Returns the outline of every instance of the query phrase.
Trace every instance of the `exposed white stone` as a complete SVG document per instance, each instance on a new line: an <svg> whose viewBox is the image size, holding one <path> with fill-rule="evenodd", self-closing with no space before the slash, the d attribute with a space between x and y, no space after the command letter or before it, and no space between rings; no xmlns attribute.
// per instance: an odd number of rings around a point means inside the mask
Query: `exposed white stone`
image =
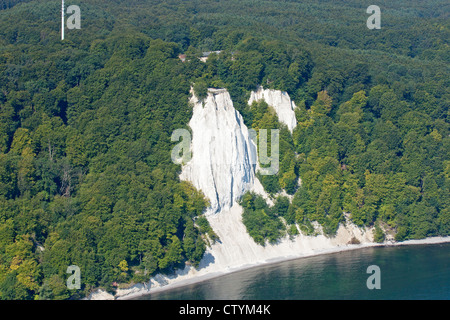
<svg viewBox="0 0 450 320"><path fill-rule="evenodd" d="M278 116L279 122L286 124L291 133L292 133L297 124L294 110L296 107L295 103L292 101L287 92L283 92L279 90L265 89L259 85L257 91L252 91L248 104L251 105L255 101L264 100L269 106L273 107Z"/></svg>
<svg viewBox="0 0 450 320"><path fill-rule="evenodd" d="M157 274L147 284L134 286L127 289L119 290L115 297L101 290L90 295L89 299L99 299L128 298L192 283L253 266L296 258L385 244L373 243L373 229L359 228L350 221L345 213L346 224L340 224L335 237L326 237L317 222L312 222L318 234L312 236L304 235L299 229L299 234L291 239L287 235L275 244L258 245L251 238L242 222L243 208L235 202L248 190L265 195L261 184L255 176L256 146L251 139L241 116L234 108L227 90L210 90L205 101L200 101L193 95L191 99L193 106L193 116L189 124L192 129L192 158L183 168L180 178L192 182L196 188L202 190L212 203L209 212L218 213L207 215L209 223L220 239L207 249L198 269L188 266L170 275ZM449 242L450 237L433 240L435 242ZM358 240L360 244L352 244L354 238ZM210 298L215 300L218 296L213 294ZM280 94L274 93L272 98ZM253 99L258 99L256 93Z"/></svg>
<svg viewBox="0 0 450 320"><path fill-rule="evenodd" d="M204 100L199 100L193 93L191 100L193 107L193 116L189 123L192 130L192 158L183 168L179 179L190 181L195 187L203 192L210 202L210 207L206 214L214 213L228 209L246 192L253 189L255 182L255 171L257 160L256 145L252 140L240 114L235 109L227 89L209 89L207 96Z"/></svg>
<svg viewBox="0 0 450 320"><path fill-rule="evenodd" d="M87 297L86 296L86 300L115 300L114 295L111 294L103 290L99 289L98 289L93 292Z"/></svg>

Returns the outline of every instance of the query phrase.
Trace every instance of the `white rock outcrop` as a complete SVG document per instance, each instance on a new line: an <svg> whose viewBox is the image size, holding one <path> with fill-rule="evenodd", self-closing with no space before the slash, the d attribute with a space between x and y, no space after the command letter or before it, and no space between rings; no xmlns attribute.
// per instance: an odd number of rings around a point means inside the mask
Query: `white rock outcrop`
<svg viewBox="0 0 450 320"><path fill-rule="evenodd" d="M295 103L292 101L287 92L283 92L279 90L265 89L259 85L257 91L252 91L248 104L251 105L255 101L264 100L269 106L273 107L278 116L279 122L286 124L291 133L292 133L297 124L297 122L294 110L296 107Z"/></svg>
<svg viewBox="0 0 450 320"><path fill-rule="evenodd" d="M193 115L189 123L193 134L191 143L192 159L183 165L180 178L191 182L197 189L201 190L210 201L210 207L207 213L207 219L220 240L208 247L198 269L190 265L170 275L159 274L151 278L148 283L136 285L126 289L119 289L115 297L101 289L94 292L87 299L125 299L196 282L258 265L302 257L372 246L383 245L373 242L373 229L359 228L350 221L347 214L345 224L340 224L335 237L327 237L317 228L318 234L314 236L304 235L298 227L299 235L292 238L285 236L276 243L263 246L256 244L247 232L246 228L242 221L243 208L235 202L247 191L253 191L264 196L265 192L255 175L257 167L257 148L252 140L240 114L233 106L229 93L224 89L209 89L207 96L204 100L200 100L193 94L191 100L193 107ZM262 98L278 112L280 121L291 124L290 130L295 128L293 110L295 106L287 94L278 91L261 89L253 93L249 103ZM213 294L209 299L218 299ZM358 240L360 244L354 244L354 239Z"/></svg>
<svg viewBox="0 0 450 320"><path fill-rule="evenodd" d="M207 96L204 100L199 100L193 93L191 100L193 107L193 115L189 123L193 133L191 145L192 158L182 169L180 179L190 181L195 187L203 192L210 202L210 207L206 213L208 214L230 209L234 203L246 192L255 188L255 171L257 160L257 148L250 136L242 117L234 107L230 95L226 89L209 89Z"/></svg>

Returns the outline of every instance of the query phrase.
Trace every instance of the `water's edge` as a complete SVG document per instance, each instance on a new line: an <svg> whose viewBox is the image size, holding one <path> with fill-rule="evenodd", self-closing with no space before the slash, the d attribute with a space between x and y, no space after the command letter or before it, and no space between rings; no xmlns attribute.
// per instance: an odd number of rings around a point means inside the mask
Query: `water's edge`
<svg viewBox="0 0 450 320"><path fill-rule="evenodd" d="M225 275L258 267L265 266L282 262L316 256L336 253L373 247L390 247L412 245L426 245L444 243L450 242L450 236L445 237L434 237L417 240L409 240L401 242L369 243L358 245L339 246L328 250L324 250L316 253L306 254L302 256L294 256L282 257L248 265L241 266L224 271L201 275L200 276L182 280L159 287L149 288L148 286L141 284L141 288L130 293L114 296L114 299L121 300L129 300L155 293L157 293L193 284L201 283L202 282Z"/></svg>

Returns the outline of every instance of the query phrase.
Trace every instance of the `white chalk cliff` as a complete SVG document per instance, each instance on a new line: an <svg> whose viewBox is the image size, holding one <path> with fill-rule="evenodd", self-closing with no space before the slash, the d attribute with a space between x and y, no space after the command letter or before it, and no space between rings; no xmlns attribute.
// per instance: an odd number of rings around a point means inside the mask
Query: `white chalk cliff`
<svg viewBox="0 0 450 320"><path fill-rule="evenodd" d="M345 227L341 225L336 238L328 238L321 234L315 237L305 236L301 234L294 239L284 238L274 245L260 246L253 241L242 222L243 209L237 202L245 192L252 191L262 195L270 202L261 184L255 175L257 168L257 146L251 138L241 115L235 108L228 92L224 89L209 89L207 96L204 100L199 100L193 93L191 100L193 115L189 123L193 135L191 144L192 158L182 169L180 179L190 181L197 189L201 190L210 201L210 207L207 211L207 216L209 223L220 239L220 243L215 243L208 250L200 265L202 272L211 272L227 270L234 267L261 263L273 259L300 256L311 250L330 249L340 244L347 244L354 236L363 243L370 242L371 234L358 229L355 225L348 223ZM289 124L288 128L292 131L296 124L294 110L295 106L287 94L276 90L265 90L260 88L257 92L253 92L249 104L253 101L263 99L279 113L279 120Z"/></svg>
<svg viewBox="0 0 450 320"><path fill-rule="evenodd" d="M228 91L224 89L209 89L207 96L204 100L200 100L193 94L190 102L193 106L193 116L189 123L193 133L191 146L192 158L183 168L179 179L190 181L195 187L203 192L210 202L207 214L230 209L234 203L246 192L255 188L255 170L257 161L256 146L250 136L242 117L234 107Z"/></svg>
<svg viewBox="0 0 450 320"><path fill-rule="evenodd" d="M193 93L190 101L193 107L193 115L189 123L193 135L191 144L192 158L183 166L180 178L191 182L197 189L201 190L210 201L210 207L207 211L207 218L212 228L220 238L220 242L213 244L207 251L200 265L201 273L223 271L232 268L261 263L273 259L300 256L311 250L318 249L333 248L336 244L347 243L354 235L363 242L367 242L368 236L356 227L341 227L337 239L329 239L323 235L311 237L300 235L293 240L286 238L274 245L260 246L253 241L242 222L243 209L237 202L246 191L253 191L268 198L255 174L257 167L257 146L251 138L241 115L235 108L228 92L224 89L209 89L205 100L199 100ZM287 124L291 131L296 125L294 110L295 106L287 93L275 90L265 90L261 88L252 94L249 103L263 99L274 108L279 116L279 120ZM184 272L197 272L187 268Z"/></svg>
<svg viewBox="0 0 450 320"><path fill-rule="evenodd" d="M299 235L291 239L286 235L278 243L261 246L255 243L248 233L242 221L243 208L236 202L245 192L252 191L267 196L255 175L257 168L257 149L240 114L233 106L229 93L224 89L209 89L207 97L201 101L193 94L191 101L193 108L193 116L189 123L193 134L191 144L192 158L182 168L181 179L189 181L210 200L210 207L207 211L207 219L220 240L208 247L198 269L189 265L171 275L159 274L151 278L148 283L135 285L127 289L119 289L115 297L101 290L91 295L88 299L104 299L125 298L157 291L209 278L226 273L265 263L313 255L319 253L334 252L348 249L374 245L372 231L360 229L350 221L340 225L336 236L332 238L327 237L318 229L318 236L305 236L298 227ZM294 105L287 94L278 91L262 89L251 94L254 100L263 99L278 112L280 121L287 123L291 131L295 127L293 111ZM349 244L353 238L359 239L360 244Z"/></svg>
<svg viewBox="0 0 450 320"><path fill-rule="evenodd" d="M268 199L261 184L255 176L255 171L259 168L258 164L257 147L252 139L240 113L234 107L230 95L226 89L209 89L206 98L202 100L198 99L193 92L190 101L193 107L193 115L189 123L193 133L191 146L192 158L182 169L180 179L190 181L195 187L203 192L210 202L207 214L228 210L236 203L245 192L252 191L262 195ZM250 105L255 101L263 100L276 111L280 122L285 123L291 133L297 124L294 110L296 106L287 93L278 90L266 89L259 87L257 91L251 92Z"/></svg>
<svg viewBox="0 0 450 320"><path fill-rule="evenodd" d="M252 105L253 102L263 100L270 106L274 109L278 117L280 123L286 124L291 133L292 133L297 124L294 109L295 111L296 105L291 99L287 92L283 92L279 90L265 89L259 85L257 91L252 91L248 104Z"/></svg>

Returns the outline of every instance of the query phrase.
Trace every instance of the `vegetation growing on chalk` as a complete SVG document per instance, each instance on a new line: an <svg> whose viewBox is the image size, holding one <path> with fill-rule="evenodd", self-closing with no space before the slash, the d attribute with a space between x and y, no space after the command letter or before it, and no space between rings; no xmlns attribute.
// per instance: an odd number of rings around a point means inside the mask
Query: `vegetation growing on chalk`
<svg viewBox="0 0 450 320"><path fill-rule="evenodd" d="M244 218L250 234L258 243L275 242L284 234L295 235L295 223L304 234L314 234L313 221L320 223L327 234L333 234L346 211L356 225L369 226L382 222L394 230L396 241L450 234L449 183L450 176L448 106L448 21L443 1L398 1L384 14L382 30L368 30L365 25L365 13L358 1L338 2L327 0L312 6L312 1L266 1L257 6L254 1L144 1L138 0L102 2L86 0L81 5L82 29L68 31L65 42L60 42L59 0L0 1L0 299L63 299L83 297L98 286L113 292L116 282L142 282L159 272L170 272L189 263L197 266L207 245L206 239L214 240L214 235L201 218L208 201L188 183L179 181L180 168L170 160L172 131L186 127L192 113L188 101L191 84L227 88L248 127L261 128L275 126L281 129L280 174L261 179L265 189L275 196L282 189L294 197L291 202L279 197L274 210L254 195L243 196ZM259 86L287 91L299 107L296 111L298 125L291 136L264 104L248 107L248 92ZM83 278L81 291L69 291L66 286L67 265L78 264ZM205 64L198 59L203 51L223 50L220 54L212 54ZM184 63L177 57L181 52L187 55Z"/></svg>

